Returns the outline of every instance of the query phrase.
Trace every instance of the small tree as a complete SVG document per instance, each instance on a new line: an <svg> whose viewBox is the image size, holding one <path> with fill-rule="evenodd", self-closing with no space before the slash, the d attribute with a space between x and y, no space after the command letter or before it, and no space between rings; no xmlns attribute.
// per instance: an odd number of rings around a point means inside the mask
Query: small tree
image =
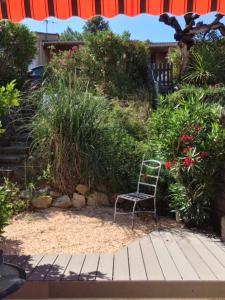
<svg viewBox="0 0 225 300"><path fill-rule="evenodd" d="M100 16L97 16L87 21L83 28L84 32L95 33L98 31L106 31L110 30L108 22L104 20L104 18Z"/></svg>
<svg viewBox="0 0 225 300"><path fill-rule="evenodd" d="M29 29L24 25L18 24L14 24L8 21L2 21L0 24L0 86L5 85L15 79L17 83L18 87L21 87L26 79L28 67L34 57L36 50L35 44L36 40L35 35L29 31Z"/></svg>
<svg viewBox="0 0 225 300"><path fill-rule="evenodd" d="M66 30L61 34L60 35L60 40L65 41L83 41L83 37L82 33L79 32L75 30L72 30L72 28L68 26Z"/></svg>
<svg viewBox="0 0 225 300"><path fill-rule="evenodd" d="M65 53L66 57L56 56L56 60L52 60L52 65L55 65L57 69L62 69L59 73L68 68L76 70L76 72L80 77L85 78L89 81L89 86L102 92L111 97L119 97L120 99L131 98L129 97L146 88L146 77L148 60L150 55L150 46L144 42L128 40L126 37L114 34L110 31L99 31L95 34L85 34L84 46L80 47L78 51L70 51L69 53Z"/></svg>
<svg viewBox="0 0 225 300"><path fill-rule="evenodd" d="M4 131L4 129L2 129L2 124L1 120L4 114L12 107L18 107L19 105L19 101L20 93L19 91L15 89L15 82L13 81L11 82L5 86L0 87L0 133L1 135Z"/></svg>
<svg viewBox="0 0 225 300"><path fill-rule="evenodd" d="M174 38L177 41L181 51L182 60L181 64L180 77L181 77L186 73L189 61L189 56L191 47L196 43L196 37L203 34L204 35L208 34L212 31L219 30L222 36L225 36L225 25L221 21L224 15L217 14L213 22L209 24L205 24L202 22L196 23L196 20L201 16L193 13L189 13L184 16L185 24L184 30L181 26L175 16L170 17L167 13L160 16L159 21L162 22L171 27L175 30Z"/></svg>

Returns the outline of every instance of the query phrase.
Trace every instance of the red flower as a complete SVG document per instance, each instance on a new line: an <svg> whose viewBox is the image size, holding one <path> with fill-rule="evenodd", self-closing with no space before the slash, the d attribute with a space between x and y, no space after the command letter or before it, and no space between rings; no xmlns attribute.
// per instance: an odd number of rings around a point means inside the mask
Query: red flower
<svg viewBox="0 0 225 300"><path fill-rule="evenodd" d="M185 154L189 152L192 151L193 147L187 146L189 147L186 147L183 151L184 155Z"/></svg>
<svg viewBox="0 0 225 300"><path fill-rule="evenodd" d="M73 46L71 50L74 52L76 52L78 50L78 46Z"/></svg>
<svg viewBox="0 0 225 300"><path fill-rule="evenodd" d="M73 46L68 52L68 58L72 58L75 52L77 51L78 47L77 46Z"/></svg>
<svg viewBox="0 0 225 300"><path fill-rule="evenodd" d="M173 160L172 163L173 164L175 165L177 162L176 160Z"/></svg>
<svg viewBox="0 0 225 300"><path fill-rule="evenodd" d="M193 161L192 157L187 157L182 160L183 166L188 167L192 166L194 163L194 159Z"/></svg>
<svg viewBox="0 0 225 300"><path fill-rule="evenodd" d="M166 163L165 161L165 169L169 169L167 170L171 169L171 164L172 166L171 161L167 161Z"/></svg>
<svg viewBox="0 0 225 300"><path fill-rule="evenodd" d="M203 128L203 126L197 125L193 125L192 127L196 132L200 132Z"/></svg>
<svg viewBox="0 0 225 300"><path fill-rule="evenodd" d="M193 136L186 135L182 135L180 138L181 143L182 142L191 141L193 140Z"/></svg>
<svg viewBox="0 0 225 300"><path fill-rule="evenodd" d="M203 159L208 157L209 155L209 153L207 152L200 152L198 155L199 157Z"/></svg>

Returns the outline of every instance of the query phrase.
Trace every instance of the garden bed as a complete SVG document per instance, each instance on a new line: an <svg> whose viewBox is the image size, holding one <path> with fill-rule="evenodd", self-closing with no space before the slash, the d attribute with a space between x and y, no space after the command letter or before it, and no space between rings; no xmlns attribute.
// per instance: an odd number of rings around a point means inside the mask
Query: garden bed
<svg viewBox="0 0 225 300"><path fill-rule="evenodd" d="M118 217L118 221L115 225L112 221L113 219L113 208L107 208L101 207L97 208L87 207L78 211L74 209L66 210L51 208L34 212L29 212L20 214L12 218L9 225L5 227L5 231L0 242L0 246L6 254L16 254L20 255L39 254L58 254L62 253L69 254L104 252L113 252L157 228L155 222L151 217L143 219L137 217L135 227L133 231L131 229L131 220L129 216L123 215ZM173 220L165 218L159 218L157 226L170 228L180 226Z"/></svg>

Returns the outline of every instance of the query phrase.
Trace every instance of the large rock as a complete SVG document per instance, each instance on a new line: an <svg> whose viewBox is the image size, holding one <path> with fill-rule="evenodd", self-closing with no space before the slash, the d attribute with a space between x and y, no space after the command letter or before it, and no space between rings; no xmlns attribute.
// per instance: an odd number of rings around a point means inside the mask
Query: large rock
<svg viewBox="0 0 225 300"><path fill-rule="evenodd" d="M84 196L77 193L74 193L73 195L72 202L72 206L79 209L85 206L86 204L86 200Z"/></svg>
<svg viewBox="0 0 225 300"><path fill-rule="evenodd" d="M223 241L225 242L225 217L224 215L221 219L221 236Z"/></svg>
<svg viewBox="0 0 225 300"><path fill-rule="evenodd" d="M50 189L51 188L47 186L47 187L40 189L34 192L34 196L36 197L43 196L47 195Z"/></svg>
<svg viewBox="0 0 225 300"><path fill-rule="evenodd" d="M88 204L90 206L108 206L110 205L109 198L106 194L98 192L95 192L91 194L88 197L87 205Z"/></svg>
<svg viewBox="0 0 225 300"><path fill-rule="evenodd" d="M39 209L45 209L50 207L52 203L52 198L51 196L41 195L43 196L39 196L32 199L31 202L33 207Z"/></svg>
<svg viewBox="0 0 225 300"><path fill-rule="evenodd" d="M66 208L70 208L72 204L70 199L69 196L65 195L60 197L59 197L55 199L52 205L54 207L66 209Z"/></svg>
<svg viewBox="0 0 225 300"><path fill-rule="evenodd" d="M78 184L76 188L76 190L79 194L84 195L89 191L89 189L86 185L82 184Z"/></svg>

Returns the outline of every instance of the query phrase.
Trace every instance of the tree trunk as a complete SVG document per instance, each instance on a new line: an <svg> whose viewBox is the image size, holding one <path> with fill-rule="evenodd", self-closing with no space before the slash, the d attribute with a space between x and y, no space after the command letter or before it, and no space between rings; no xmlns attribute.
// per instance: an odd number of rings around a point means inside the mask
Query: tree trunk
<svg viewBox="0 0 225 300"><path fill-rule="evenodd" d="M181 52L181 66L179 78L180 79L186 74L189 62L190 52L189 52L190 50L187 44L183 43L184 42L179 42L178 44L180 48Z"/></svg>

